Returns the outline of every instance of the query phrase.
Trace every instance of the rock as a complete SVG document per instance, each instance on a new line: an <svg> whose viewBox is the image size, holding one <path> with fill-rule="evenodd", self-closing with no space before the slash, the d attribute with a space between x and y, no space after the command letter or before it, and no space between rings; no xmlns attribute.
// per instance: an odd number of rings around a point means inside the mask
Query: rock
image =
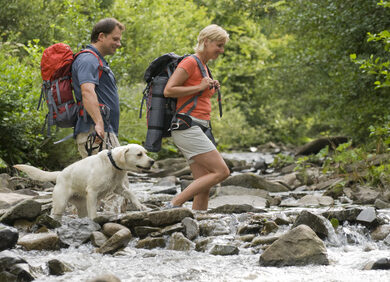
<svg viewBox="0 0 390 282"><path fill-rule="evenodd" d="M223 256L230 255L238 255L239 253L239 249L235 246L229 245L225 245L217 244L212 247L210 251L210 254L215 255L219 255Z"/></svg>
<svg viewBox="0 0 390 282"><path fill-rule="evenodd" d="M341 224L347 221L351 223L355 223L356 221L357 216L360 214L363 209L361 208L347 208L349 209L345 209L333 211L328 211L321 214L324 216L324 217L329 219L329 220L333 218L337 219Z"/></svg>
<svg viewBox="0 0 390 282"><path fill-rule="evenodd" d="M109 222L104 224L102 230L103 234L109 237L113 236L118 231L122 229L127 229L128 231L128 228L122 225L117 223L113 223Z"/></svg>
<svg viewBox="0 0 390 282"><path fill-rule="evenodd" d="M188 251L194 249L195 249L195 243L194 243L185 237L182 233L176 232L170 237L169 243L167 248L171 250L182 251Z"/></svg>
<svg viewBox="0 0 390 282"><path fill-rule="evenodd" d="M209 245L212 241L212 239L210 238L205 238L197 241L195 246L195 250L199 252L205 252L207 250Z"/></svg>
<svg viewBox="0 0 390 282"><path fill-rule="evenodd" d="M25 219L32 220L34 219L40 214L41 210L41 204L33 200L29 199L20 202L13 207L9 209L8 210L0 219L0 222L10 225L16 220L19 219Z"/></svg>
<svg viewBox="0 0 390 282"><path fill-rule="evenodd" d="M221 220L204 220L199 223L200 233L200 235L205 237L210 236L216 236L225 235L229 234L231 230L229 226L225 221Z"/></svg>
<svg viewBox="0 0 390 282"><path fill-rule="evenodd" d="M305 195L305 196L298 200L298 205L301 206L330 206L334 204L334 199L328 196L310 195Z"/></svg>
<svg viewBox="0 0 390 282"><path fill-rule="evenodd" d="M99 231L93 231L90 238L92 244L96 247L101 247L108 239L108 237L101 232Z"/></svg>
<svg viewBox="0 0 390 282"><path fill-rule="evenodd" d="M376 241L380 241L385 239L390 233L390 225L381 225L376 228L376 229L371 232L371 238Z"/></svg>
<svg viewBox="0 0 390 282"><path fill-rule="evenodd" d="M49 229L53 229L57 228L61 226L61 223L53 218L47 214L43 214L39 216L38 217L35 222L35 224L39 227L45 226L46 227Z"/></svg>
<svg viewBox="0 0 390 282"><path fill-rule="evenodd" d="M182 223L184 227L184 236L190 240L194 240L197 236L198 237L200 231L198 222L195 220L189 217L187 217L182 220Z"/></svg>
<svg viewBox="0 0 390 282"><path fill-rule="evenodd" d="M373 264L371 269L376 270L376 269L389 270L390 268L390 258L382 258L378 260Z"/></svg>
<svg viewBox="0 0 390 282"><path fill-rule="evenodd" d="M10 227L0 224L0 252L7 249L12 249L16 244L18 240L19 236L19 235L18 231L14 228Z"/></svg>
<svg viewBox="0 0 390 282"><path fill-rule="evenodd" d="M292 227L292 229L302 224L309 226L316 234L320 238L323 240L328 239L330 243L336 246L340 244L333 227L329 220L324 217L320 215L316 215L307 211L302 211L296 219Z"/></svg>
<svg viewBox="0 0 390 282"><path fill-rule="evenodd" d="M257 208L255 208L251 205L247 204L225 204L218 206L218 201L216 199L216 201L212 203L210 207L211 209L207 212L210 213L227 214L231 214L235 213L236 214L252 212L257 213L263 213L266 211L265 210ZM224 202L231 198L235 198L232 196L230 197L225 197L221 199L218 200L221 201L225 201ZM215 205L218 207L212 208L211 207Z"/></svg>
<svg viewBox="0 0 390 282"><path fill-rule="evenodd" d="M175 208L171 209L163 210L158 211L150 212L149 211L148 216L152 226L165 226L177 223L182 221L185 217L189 217L193 218L193 214L192 211L186 208Z"/></svg>
<svg viewBox="0 0 390 282"><path fill-rule="evenodd" d="M152 194L164 194L175 195L177 194L177 190L176 186L173 186L169 187L153 187L152 190L153 190Z"/></svg>
<svg viewBox="0 0 390 282"><path fill-rule="evenodd" d="M139 212L131 212L126 214L121 218L120 223L121 224L131 229L132 228L135 226L147 226L151 224L151 222L148 217L148 213L143 211Z"/></svg>
<svg viewBox="0 0 390 282"><path fill-rule="evenodd" d="M137 226L135 227L134 228L134 232L135 236L136 236L142 239L147 237L148 235L152 233L159 232L161 229L157 227L143 226Z"/></svg>
<svg viewBox="0 0 390 282"><path fill-rule="evenodd" d="M251 245L252 247L260 245L267 245L271 244L276 241L276 240L280 238L277 236L270 236L272 237L266 236L257 236L251 241Z"/></svg>
<svg viewBox="0 0 390 282"><path fill-rule="evenodd" d="M323 265L328 265L329 261L327 257L327 252L323 242L315 233L311 228L305 225L299 225L299 226L291 230L282 236L271 245L261 254L259 262L261 266L301 266L310 264Z"/></svg>
<svg viewBox="0 0 390 282"><path fill-rule="evenodd" d="M26 261L22 258L16 255L11 252L7 250L0 252L0 281L8 282L19 281L32 281L36 278L30 273L29 268L30 268Z"/></svg>
<svg viewBox="0 0 390 282"><path fill-rule="evenodd" d="M235 196L233 195L229 196L227 195L225 196L220 196L214 197L209 200L209 207L213 212L217 212L225 210L225 213L235 213L235 212L239 213L244 211L248 209L257 210L260 212L265 212L259 208L264 208L269 206L268 200L260 197L247 195L239 195Z"/></svg>
<svg viewBox="0 0 390 282"><path fill-rule="evenodd" d="M254 234L259 234L263 226L259 224L244 224L246 225L239 226L237 230L237 234L241 235Z"/></svg>
<svg viewBox="0 0 390 282"><path fill-rule="evenodd" d="M380 199L376 199L374 203L375 208L380 209L390 209L390 203L384 201Z"/></svg>
<svg viewBox="0 0 390 282"><path fill-rule="evenodd" d="M364 186L359 186L354 190L352 190L352 193L351 198L354 202L356 204L364 204L362 205L369 204L374 204L376 199L380 196L380 192L370 187Z"/></svg>
<svg viewBox="0 0 390 282"><path fill-rule="evenodd" d="M170 187L171 186L175 186L178 182L176 177L174 176L167 176L163 178L156 182L154 186L166 186Z"/></svg>
<svg viewBox="0 0 390 282"><path fill-rule="evenodd" d="M263 228L261 232L261 234L266 235L267 235L278 230L278 228L279 228L275 222L271 221L267 221L266 223L265 221Z"/></svg>
<svg viewBox="0 0 390 282"><path fill-rule="evenodd" d="M7 209L11 207L24 200L33 198L33 196L18 194L19 193L15 193L11 192L13 193L0 193L0 209Z"/></svg>
<svg viewBox="0 0 390 282"><path fill-rule="evenodd" d="M99 248L97 250L98 253L107 254L111 254L117 251L126 247L132 237L130 230L126 228L123 228L119 230L114 234Z"/></svg>
<svg viewBox="0 0 390 282"><path fill-rule="evenodd" d="M184 227L182 223L181 222L176 224L168 226L167 226L163 228L156 232L151 233L150 236L153 237L159 237L169 235L167 236L174 234L172 233L180 232L184 232Z"/></svg>
<svg viewBox="0 0 390 282"><path fill-rule="evenodd" d="M376 228L374 227L378 226L378 221L376 211L374 207L370 207L363 209L358 216L357 215L356 221L369 228Z"/></svg>
<svg viewBox="0 0 390 282"><path fill-rule="evenodd" d="M112 274L103 274L105 275L100 275L90 280L87 281L89 282L121 282L121 280L119 278Z"/></svg>
<svg viewBox="0 0 390 282"><path fill-rule="evenodd" d="M229 185L246 187L247 188L257 189L261 189L265 190L269 192L285 192L289 191L289 189L282 185L278 183L274 183L264 179L264 178L258 175L251 173L244 173L242 174L234 175L229 177L220 184L223 186L229 186Z"/></svg>
<svg viewBox="0 0 390 282"><path fill-rule="evenodd" d="M52 259L48 261L47 264L49 270L49 274L52 275L59 276L65 274L66 272L70 272L73 270L71 266L68 264L57 259Z"/></svg>
<svg viewBox="0 0 390 282"><path fill-rule="evenodd" d="M164 248L166 245L165 241L163 237L157 237L155 238L149 237L146 238L138 241L135 247L138 248L150 249L159 248Z"/></svg>
<svg viewBox="0 0 390 282"><path fill-rule="evenodd" d="M61 228L56 229L61 242L62 243L69 246L74 246L76 247L89 241L91 236L92 232L97 231L101 229L100 225L88 218L78 218L72 219L63 217L62 224Z"/></svg>
<svg viewBox="0 0 390 282"><path fill-rule="evenodd" d="M34 233L28 234L22 237L18 240L17 244L22 246L26 249L30 251L31 250L56 250L60 249L59 238L56 233L49 232L47 233Z"/></svg>

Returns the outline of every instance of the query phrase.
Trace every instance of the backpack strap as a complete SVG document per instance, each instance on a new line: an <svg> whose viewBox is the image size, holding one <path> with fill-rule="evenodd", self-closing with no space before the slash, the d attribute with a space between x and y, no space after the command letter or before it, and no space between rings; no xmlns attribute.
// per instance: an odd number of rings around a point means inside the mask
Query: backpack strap
<svg viewBox="0 0 390 282"><path fill-rule="evenodd" d="M99 74L99 80L101 77L103 72L104 66L103 68L103 63L99 56L92 50L90 49L84 49L80 51L74 55L74 59L76 59L77 56L83 53L90 53L92 54L98 59L99 63L99 68L98 66Z"/></svg>
<svg viewBox="0 0 390 282"><path fill-rule="evenodd" d="M207 65L206 64L207 71L207 72L199 58L197 56L193 55L191 55L196 61L201 72L203 77L207 77L207 73L208 71L209 77L213 79L211 72ZM218 103L219 107L220 117L222 117L222 107L221 98L221 94L219 89L217 89L218 97Z"/></svg>

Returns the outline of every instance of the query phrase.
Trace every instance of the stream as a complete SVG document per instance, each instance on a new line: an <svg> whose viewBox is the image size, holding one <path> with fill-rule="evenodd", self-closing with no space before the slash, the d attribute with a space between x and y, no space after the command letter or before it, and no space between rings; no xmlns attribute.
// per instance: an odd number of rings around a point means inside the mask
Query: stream
<svg viewBox="0 0 390 282"><path fill-rule="evenodd" d="M372 281L379 282L390 281L390 270L363 270L366 265L379 259L390 257L390 247L382 242L373 241L361 225L351 225L347 223L338 227L344 232L336 232L338 245L336 246L325 240L325 244L330 264L326 266L311 265L296 267L264 267L259 265L259 259L262 249L246 248L244 243L239 246L239 254L226 256L213 255L206 252L188 251L176 251L156 248L151 250L135 248L136 239L131 240L126 248L112 255L103 255L94 252L95 248L90 242L77 248L73 247L63 248L58 251L26 251L20 248L13 248L12 252L22 257L33 267L42 268L46 275L39 274L35 281L86 281L100 275L110 273L116 276L122 281L327 281ZM232 242L236 235L237 226L248 218L246 214L224 214L218 216L225 222L231 232L217 237L220 242ZM297 215L301 211L305 209L316 213L330 209L329 207L312 208L271 206L270 208L263 208L267 214L283 214L287 216ZM58 259L73 266L74 270L61 276L49 276L46 264L51 259ZM224 154L224 158L232 158L254 162L261 158L265 159L269 164L272 160L272 156L258 153L234 153ZM153 184L149 181L131 184L137 195L142 199L147 197L148 191ZM377 210L378 216L390 222L390 209ZM281 226L275 235L282 234L292 226ZM346 204L335 201L335 205L331 209L346 208ZM189 208L191 203L186 203Z"/></svg>

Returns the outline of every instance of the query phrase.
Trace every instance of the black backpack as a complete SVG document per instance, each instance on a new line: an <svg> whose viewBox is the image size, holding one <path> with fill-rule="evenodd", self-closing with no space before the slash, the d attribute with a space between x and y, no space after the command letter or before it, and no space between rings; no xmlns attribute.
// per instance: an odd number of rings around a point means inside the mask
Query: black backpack
<svg viewBox="0 0 390 282"><path fill-rule="evenodd" d="M192 110L196 107L197 97L202 94L195 95L184 104L180 108L176 110L177 98L166 98L163 93L168 80L173 73L180 62L189 55L180 56L174 53L167 53L153 60L145 72L144 79L147 84L143 92L143 98L141 102L140 113L139 117L142 118L142 110L143 104L146 100L147 116L147 133L144 147L151 152L157 152L161 150L162 137L171 137L171 125L177 115L184 107L193 102L194 104L186 114L190 114ZM193 56L197 61L203 77L207 76L206 71L197 57ZM222 117L222 110L220 100L220 93L218 90L218 97L220 114ZM211 78L211 73L209 69L208 70Z"/></svg>

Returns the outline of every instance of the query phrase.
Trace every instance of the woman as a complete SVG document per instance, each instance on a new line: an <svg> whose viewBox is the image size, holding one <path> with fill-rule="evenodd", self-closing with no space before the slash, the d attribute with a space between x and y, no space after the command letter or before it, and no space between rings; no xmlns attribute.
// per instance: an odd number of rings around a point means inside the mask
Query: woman
<svg viewBox="0 0 390 282"><path fill-rule="evenodd" d="M205 134L199 126L194 125L189 128L184 130L176 130L172 131L172 137L175 144L181 151L187 160L190 166L194 180L186 189L172 199L172 201L166 207L179 207L185 202L193 198L192 210L207 210L208 206L209 194L211 187L227 178L231 174L222 157L213 143ZM198 95L195 108L194 103L190 103L181 110L180 113L188 113L192 107L193 109L190 114L193 121L206 127L210 126L211 101L210 99L215 92L220 86L219 82L209 77L203 77L195 57L189 56L182 60L170 78L164 90L164 97L177 97L177 110L188 100L191 99L194 95ZM208 61L217 59L219 55L223 53L225 44L229 41L229 36L226 31L217 25L212 24L206 27L199 33L197 45L195 48L195 56L199 58L205 69Z"/></svg>

